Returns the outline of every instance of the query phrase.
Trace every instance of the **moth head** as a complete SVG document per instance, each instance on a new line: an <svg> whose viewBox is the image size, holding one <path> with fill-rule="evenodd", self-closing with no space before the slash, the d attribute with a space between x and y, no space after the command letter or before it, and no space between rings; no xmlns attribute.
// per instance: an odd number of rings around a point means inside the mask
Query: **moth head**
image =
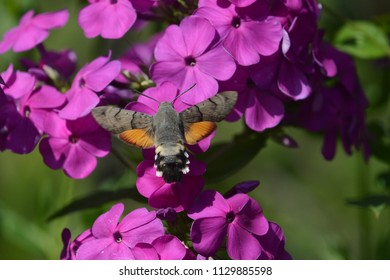
<svg viewBox="0 0 390 280"><path fill-rule="evenodd" d="M166 183L180 182L184 174L187 174L189 171L189 166L188 153L182 150L176 154L164 155L163 156L164 152L156 154L155 161L156 175L163 178Z"/></svg>

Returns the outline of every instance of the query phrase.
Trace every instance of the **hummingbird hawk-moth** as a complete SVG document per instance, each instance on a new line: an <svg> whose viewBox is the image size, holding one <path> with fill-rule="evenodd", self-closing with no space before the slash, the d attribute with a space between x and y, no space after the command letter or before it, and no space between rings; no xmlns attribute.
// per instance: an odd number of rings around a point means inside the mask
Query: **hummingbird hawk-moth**
<svg viewBox="0 0 390 280"><path fill-rule="evenodd" d="M100 126L117 136L126 143L132 145L142 148L149 148L155 146L155 161L156 175L163 178L167 183L175 182L179 182L184 174L189 173L189 156L186 150L185 144L193 145L206 137L212 133L216 127L215 122L220 122L232 111L237 99L237 92L231 91L227 91L218 94L211 98L202 102L192 106L181 112L177 112L173 107L172 103L168 102L164 102L160 103L157 113L153 116L145 113L128 110L112 106L105 106L97 107L92 110L92 115Z"/></svg>

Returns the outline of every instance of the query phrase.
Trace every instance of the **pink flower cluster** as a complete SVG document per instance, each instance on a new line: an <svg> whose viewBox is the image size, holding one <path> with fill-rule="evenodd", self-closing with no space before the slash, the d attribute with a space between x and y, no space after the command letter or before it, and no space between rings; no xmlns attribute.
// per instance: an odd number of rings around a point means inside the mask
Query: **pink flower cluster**
<svg viewBox="0 0 390 280"><path fill-rule="evenodd" d="M145 26L148 19L172 22L173 18L161 18L162 11L185 15L145 43L135 45L117 60L111 60L111 51L82 66L76 74L76 54L71 50L49 51L42 45L50 30L63 27L69 19L67 10L35 15L31 10L23 16L18 26L5 33L0 43L0 54L9 51L22 52L36 47L41 57L39 62L23 59L26 71L17 70L11 65L0 76L0 149L22 154L29 153L38 145L44 161L51 169L62 169L66 175L76 179L87 178L97 166L97 158L106 156L111 150L110 134L98 126L90 113L97 105L110 104L124 105L131 99L126 108L154 116L158 109L158 102L171 101L176 112L180 112L225 90L238 91L238 100L227 121L236 121L241 117L252 131L259 132L289 125L301 127L324 134L323 156L330 160L334 157L337 138L341 137L345 152L352 153L352 147L363 150L368 157L364 112L367 102L358 80L352 58L322 40L323 32L316 26L321 12L316 0L214 0L184 1L195 10L185 11L174 1L134 0L88 0L89 4L79 12L78 22L87 39L99 36L106 39L120 39L134 26ZM154 150L143 150L144 159L137 168L137 190L147 199L150 206L157 209L171 209L176 213L187 213L186 221L193 220L190 232L190 239L197 254L212 258L225 243L228 256L233 259L267 259L290 258L284 247L284 236L279 226L266 220L259 205L243 192L224 196L215 191L202 192L204 185L205 164L190 156L189 171L179 183L167 183L156 175L154 167ZM161 222L156 216L156 212L138 208L119 221L124 206L119 203L97 219L91 228L71 242L69 232L64 232L65 247L62 259L174 259L197 258L177 237L165 233ZM194 154L207 151L213 134L197 144L186 147ZM195 84L194 88L177 99L178 94ZM143 95L136 99L135 90L144 90ZM326 82L335 78L336 82L331 85Z"/></svg>

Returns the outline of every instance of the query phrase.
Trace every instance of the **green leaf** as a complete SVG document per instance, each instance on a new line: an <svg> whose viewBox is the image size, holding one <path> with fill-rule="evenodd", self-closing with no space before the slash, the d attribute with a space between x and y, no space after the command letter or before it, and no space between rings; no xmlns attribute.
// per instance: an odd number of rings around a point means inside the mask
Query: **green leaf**
<svg viewBox="0 0 390 280"><path fill-rule="evenodd" d="M216 183L232 175L240 170L254 158L261 149L265 147L266 141L268 138L268 133L259 133L251 131L246 131L243 133L235 136L231 141L219 143L210 147L208 151L197 158L207 163L207 168L205 176L206 183L211 184Z"/></svg>
<svg viewBox="0 0 390 280"><path fill-rule="evenodd" d="M386 195L371 195L358 199L349 199L347 200L347 204L353 205L364 208L367 208L373 211L376 217L380 217L379 216L382 211L386 206L390 206L390 196Z"/></svg>
<svg viewBox="0 0 390 280"><path fill-rule="evenodd" d="M369 144L372 154L373 155L378 159L383 161L387 163L390 163L390 146L388 133L385 130L382 124L377 122L373 122L368 125L369 134L370 136L368 140L369 140Z"/></svg>
<svg viewBox="0 0 390 280"><path fill-rule="evenodd" d="M379 186L384 189L390 190L390 170L384 172L382 172L377 176L376 180Z"/></svg>
<svg viewBox="0 0 390 280"><path fill-rule="evenodd" d="M385 32L379 27L375 24L371 22L367 21L351 21L341 27L341 28L336 35L335 39L335 43L336 47L356 57L367 59L376 59L385 57L389 56L390 52L389 47L389 43Z"/></svg>
<svg viewBox="0 0 390 280"><path fill-rule="evenodd" d="M98 207L108 202L119 200L126 198L134 200L140 202L145 202L145 198L140 195L137 190L135 186L134 187L116 190L117 191L105 191L107 190L102 191L94 192L90 194L85 197L75 200L57 211L48 217L48 221L58 218L77 211Z"/></svg>

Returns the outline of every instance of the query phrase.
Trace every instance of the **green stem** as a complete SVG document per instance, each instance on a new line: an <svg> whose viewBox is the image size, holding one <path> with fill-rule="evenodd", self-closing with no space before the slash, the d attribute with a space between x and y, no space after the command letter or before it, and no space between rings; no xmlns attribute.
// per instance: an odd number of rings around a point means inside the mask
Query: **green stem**
<svg viewBox="0 0 390 280"><path fill-rule="evenodd" d="M360 259L371 259L372 235L372 231L371 214L369 209L365 208L359 210L359 215L358 219L359 223L359 229ZM369 196L369 167L360 155L356 155L357 161L356 169L357 179L357 186L358 196L362 198Z"/></svg>

